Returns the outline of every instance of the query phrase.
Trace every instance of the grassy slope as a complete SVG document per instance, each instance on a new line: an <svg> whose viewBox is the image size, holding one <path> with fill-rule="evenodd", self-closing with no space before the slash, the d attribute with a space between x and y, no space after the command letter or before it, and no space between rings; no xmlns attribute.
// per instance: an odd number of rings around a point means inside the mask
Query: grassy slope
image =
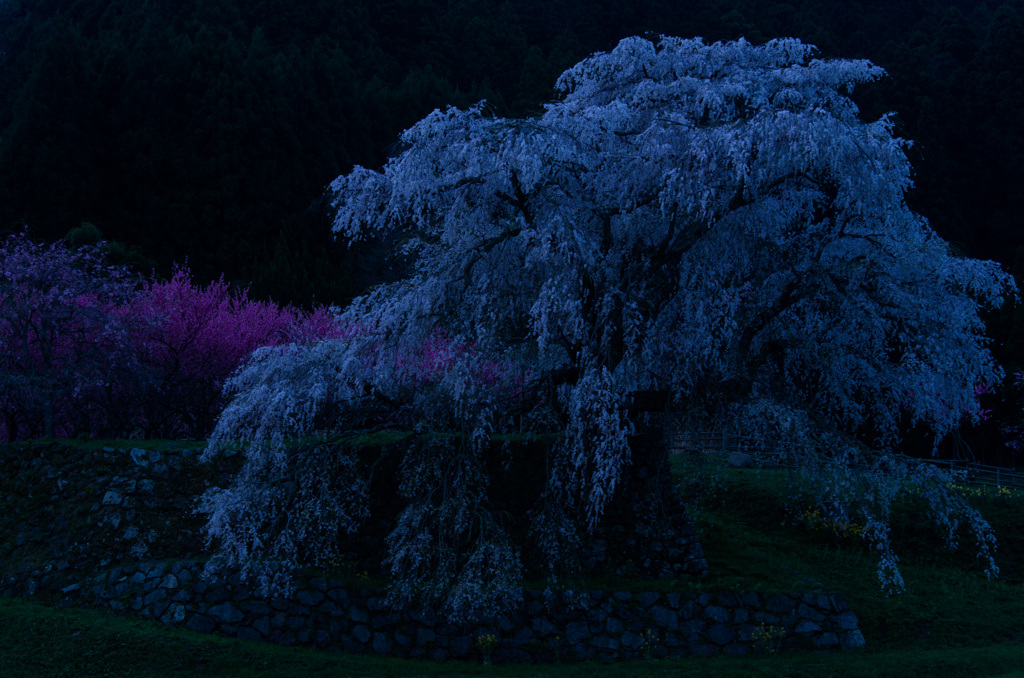
<svg viewBox="0 0 1024 678"><path fill-rule="evenodd" d="M711 470L715 482L701 484L703 498L695 512L712 573L704 582L663 583L657 587L637 582L601 582L604 586L688 590L803 590L817 587L808 579L843 592L858 615L870 649L857 653L576 665L482 667L472 663L435 663L381 659L241 643L87 610L56 610L20 600L0 600L0 676L252 676L421 676L501 675L506 676L775 676L977 676L1010 675L1024 664L1024 605L1020 583L1024 578L1024 549L1018 528L1024 497L980 496L973 499L995 526L1000 537L1001 580L987 581L969 555L941 551L936 533L913 518L921 508L909 503L899 515L894 535L902 553L908 592L886 598L875 579L876 562L858 539L831 536L795 524L783 508L785 471Z"/></svg>

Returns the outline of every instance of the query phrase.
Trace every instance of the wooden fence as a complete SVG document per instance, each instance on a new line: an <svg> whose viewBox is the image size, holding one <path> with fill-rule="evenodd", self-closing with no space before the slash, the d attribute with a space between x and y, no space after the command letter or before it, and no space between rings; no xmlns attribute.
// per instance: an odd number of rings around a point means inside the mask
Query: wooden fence
<svg viewBox="0 0 1024 678"><path fill-rule="evenodd" d="M1001 467L991 466L960 460L938 459L923 459L923 461L952 470L966 472L964 482L968 484L995 487L1006 487L1024 490L1024 473L1011 469Z"/></svg>
<svg viewBox="0 0 1024 678"><path fill-rule="evenodd" d="M743 451L743 442L750 439L743 436L716 431L699 431L695 432L675 433L666 434L667 442L671 453L708 454L726 455ZM963 460L920 458L914 459L966 474L963 481L967 484L994 487L1005 487L1024 490L1024 473L1014 469L980 464Z"/></svg>

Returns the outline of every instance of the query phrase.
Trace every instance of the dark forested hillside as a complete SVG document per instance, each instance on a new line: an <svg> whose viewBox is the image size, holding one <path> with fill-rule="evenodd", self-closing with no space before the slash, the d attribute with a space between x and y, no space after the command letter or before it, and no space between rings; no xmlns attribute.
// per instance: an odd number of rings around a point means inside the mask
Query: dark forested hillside
<svg viewBox="0 0 1024 678"><path fill-rule="evenodd" d="M789 34L818 45L824 56L867 57L888 69L892 77L858 95L868 116L897 110L901 134L913 139L918 185L910 199L944 236L970 255L998 259L1010 266L1023 239L1017 227L1024 170L1024 15L1020 2L961 0L776 0L707 0L703 2L582 0L305 0L5 0L0 12L0 231L29 226L32 237L54 239L87 221L167 272L172 261L188 259L201 279L225 272L234 280L254 283L253 294L288 302L344 301L376 275L375 258L332 245L320 196L325 185L356 163L376 167L385 160L399 133L435 107L486 100L501 115L531 114L550 96L558 73L592 51L609 49L624 36L653 32L718 40L744 36L755 42Z"/></svg>

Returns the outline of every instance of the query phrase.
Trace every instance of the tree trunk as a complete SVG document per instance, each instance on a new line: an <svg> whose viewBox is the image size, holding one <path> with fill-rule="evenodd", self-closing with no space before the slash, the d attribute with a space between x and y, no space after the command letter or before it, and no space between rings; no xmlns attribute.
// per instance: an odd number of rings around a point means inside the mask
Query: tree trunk
<svg viewBox="0 0 1024 678"><path fill-rule="evenodd" d="M47 389L44 399L43 405L44 417L44 437L52 439L55 438L55 426L54 397L52 389Z"/></svg>
<svg viewBox="0 0 1024 678"><path fill-rule="evenodd" d="M619 486L606 512L590 553L585 559L587 570L594 571L602 569L608 574L645 577L649 580L706 575L707 564L693 524L670 472L668 448L661 428L648 424L637 424L637 434L631 438L632 464L625 470Z"/></svg>

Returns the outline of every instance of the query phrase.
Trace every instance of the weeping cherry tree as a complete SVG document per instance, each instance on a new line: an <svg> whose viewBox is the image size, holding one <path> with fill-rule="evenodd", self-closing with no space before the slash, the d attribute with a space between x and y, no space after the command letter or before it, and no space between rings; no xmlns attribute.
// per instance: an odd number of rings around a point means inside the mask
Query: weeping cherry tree
<svg viewBox="0 0 1024 678"><path fill-rule="evenodd" d="M960 257L904 202L912 171L890 117L864 123L849 93L884 73L867 61L822 60L798 40L716 43L664 37L655 42L633 37L568 69L557 82L558 98L537 118L503 120L484 107L435 111L402 135L398 153L379 172L359 167L333 182L336 234L348 240L393 237L411 268L406 278L373 289L342 312L339 320L354 331L339 339L257 352L231 384L235 397L220 419L209 453L237 440L248 440L246 465L234 486L206 496L210 537L222 545L224 557L252 568L327 559L366 516L366 479L354 457L336 447L296 454L282 441L313 432L328 412L360 411L383 402L417 431L460 431L459 443L411 445L401 464L399 491L406 502L386 541L393 600L441 600L452 617L500 609L517 601L523 549L490 513L487 441L514 426L563 432L541 474L544 488L530 514L530 540L554 578L596 531L647 449L635 442L651 419L637 403L651 400L695 423L708 420L748 436L754 451L795 465L817 502L865 525L864 536L879 554L881 584L898 588L902 582L889 538L889 507L902 492L920 491L953 546L966 525L990 574L995 538L982 517L948 489L948 476L893 454L908 427L925 427L937 441L973 415L975 384L996 382L1001 376L988 351L979 312L1015 292L1011 278L994 264ZM423 370L424 346L440 333L465 348Z"/></svg>

